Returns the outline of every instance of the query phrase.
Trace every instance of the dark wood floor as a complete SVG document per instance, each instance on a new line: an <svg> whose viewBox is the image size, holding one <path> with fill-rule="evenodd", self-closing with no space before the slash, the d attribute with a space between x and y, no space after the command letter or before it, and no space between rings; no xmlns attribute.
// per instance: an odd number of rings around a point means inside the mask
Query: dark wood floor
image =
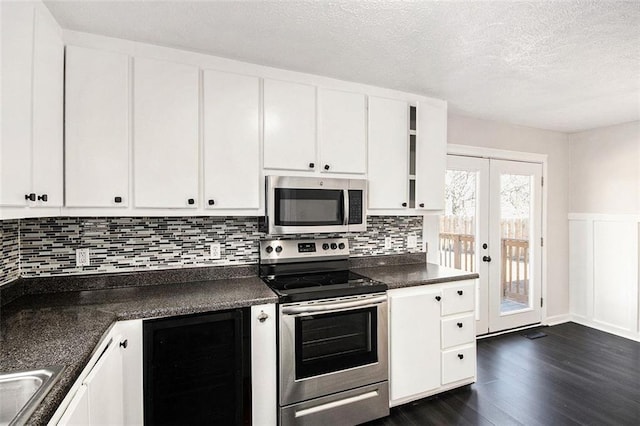
<svg viewBox="0 0 640 426"><path fill-rule="evenodd" d="M598 425L640 425L640 343L635 342L572 323L538 328L549 336L533 340L523 337L521 332L478 340L478 383L434 397L393 408L389 417L368 423L369 426L418 425L571 425L579 424Z"/></svg>

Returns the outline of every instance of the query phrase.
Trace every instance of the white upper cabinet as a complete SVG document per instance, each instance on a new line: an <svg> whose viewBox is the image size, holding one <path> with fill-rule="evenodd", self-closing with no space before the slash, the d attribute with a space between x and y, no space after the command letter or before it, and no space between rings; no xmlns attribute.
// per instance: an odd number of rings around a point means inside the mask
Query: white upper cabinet
<svg viewBox="0 0 640 426"><path fill-rule="evenodd" d="M65 193L66 207L107 207L128 205L129 181L129 57L123 54L74 46L68 46L66 50L66 92Z"/></svg>
<svg viewBox="0 0 640 426"><path fill-rule="evenodd" d="M199 136L199 71L197 67L170 62L144 58L135 58L134 65L134 201L136 207L145 208L174 208L197 207L199 170L198 164Z"/></svg>
<svg viewBox="0 0 640 426"><path fill-rule="evenodd" d="M444 198L446 165L447 137L447 104L441 101L441 105L435 105L428 102L419 102L417 108L417 127L416 166L415 175L416 180L415 207L421 209L440 210L444 209Z"/></svg>
<svg viewBox="0 0 640 426"><path fill-rule="evenodd" d="M366 173L366 98L364 94L325 89L319 89L318 94L319 99L318 132L321 172L354 173L362 174Z"/></svg>
<svg viewBox="0 0 640 426"><path fill-rule="evenodd" d="M33 180L32 187L42 205L51 206L62 206L63 202L63 111L64 63L64 45L62 41L60 28L50 14L37 9L35 16L33 82Z"/></svg>
<svg viewBox="0 0 640 426"><path fill-rule="evenodd" d="M257 209L260 205L261 174L260 161L260 119L259 112L260 90L260 80L256 77L206 70L204 74L204 201L205 208L236 209Z"/></svg>
<svg viewBox="0 0 640 426"><path fill-rule="evenodd" d="M7 206L26 206L25 195L31 192L31 140L32 124L31 120L33 40L34 10L31 4L17 2L1 2L2 12L1 40L2 44L2 77L1 97L2 103L0 161L0 204Z"/></svg>
<svg viewBox="0 0 640 426"><path fill-rule="evenodd" d="M369 131L368 162L369 198L368 209L402 209L408 207L408 106L407 102L396 100L374 97L369 97Z"/></svg>
<svg viewBox="0 0 640 426"><path fill-rule="evenodd" d="M318 167L316 163L316 90L314 86L296 83L264 79L264 168L273 169L300 170L313 170Z"/></svg>
<svg viewBox="0 0 640 426"><path fill-rule="evenodd" d="M43 5L30 2L2 2L2 125L0 183L0 204L6 206L61 206L62 202L63 92L63 65L64 51L60 28Z"/></svg>

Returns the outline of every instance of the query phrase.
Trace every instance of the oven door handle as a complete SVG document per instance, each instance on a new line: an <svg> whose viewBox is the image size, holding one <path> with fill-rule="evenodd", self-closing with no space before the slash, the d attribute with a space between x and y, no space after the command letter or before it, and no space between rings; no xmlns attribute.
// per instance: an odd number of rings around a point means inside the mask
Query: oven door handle
<svg viewBox="0 0 640 426"><path fill-rule="evenodd" d="M311 314L321 312L332 311L369 306L385 302L387 301L387 296L385 295L365 299L345 302L300 306L286 306L281 309L282 314L288 315Z"/></svg>

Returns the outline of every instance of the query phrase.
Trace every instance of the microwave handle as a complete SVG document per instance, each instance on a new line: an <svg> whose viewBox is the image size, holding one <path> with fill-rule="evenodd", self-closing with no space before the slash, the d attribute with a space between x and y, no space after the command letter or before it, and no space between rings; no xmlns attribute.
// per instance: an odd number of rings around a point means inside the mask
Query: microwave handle
<svg viewBox="0 0 640 426"><path fill-rule="evenodd" d="M343 193L343 201L344 215L343 224L344 226L348 226L349 222L349 190L344 188Z"/></svg>

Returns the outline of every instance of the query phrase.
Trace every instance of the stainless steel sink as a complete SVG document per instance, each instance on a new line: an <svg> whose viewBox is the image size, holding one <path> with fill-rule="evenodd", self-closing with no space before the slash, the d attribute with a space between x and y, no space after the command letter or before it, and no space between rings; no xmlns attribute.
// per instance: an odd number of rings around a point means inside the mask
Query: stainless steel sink
<svg viewBox="0 0 640 426"><path fill-rule="evenodd" d="M11 425L11 426L24 424L47 393L58 378L62 368L57 366L40 369L7 373L0 373L0 426Z"/></svg>

